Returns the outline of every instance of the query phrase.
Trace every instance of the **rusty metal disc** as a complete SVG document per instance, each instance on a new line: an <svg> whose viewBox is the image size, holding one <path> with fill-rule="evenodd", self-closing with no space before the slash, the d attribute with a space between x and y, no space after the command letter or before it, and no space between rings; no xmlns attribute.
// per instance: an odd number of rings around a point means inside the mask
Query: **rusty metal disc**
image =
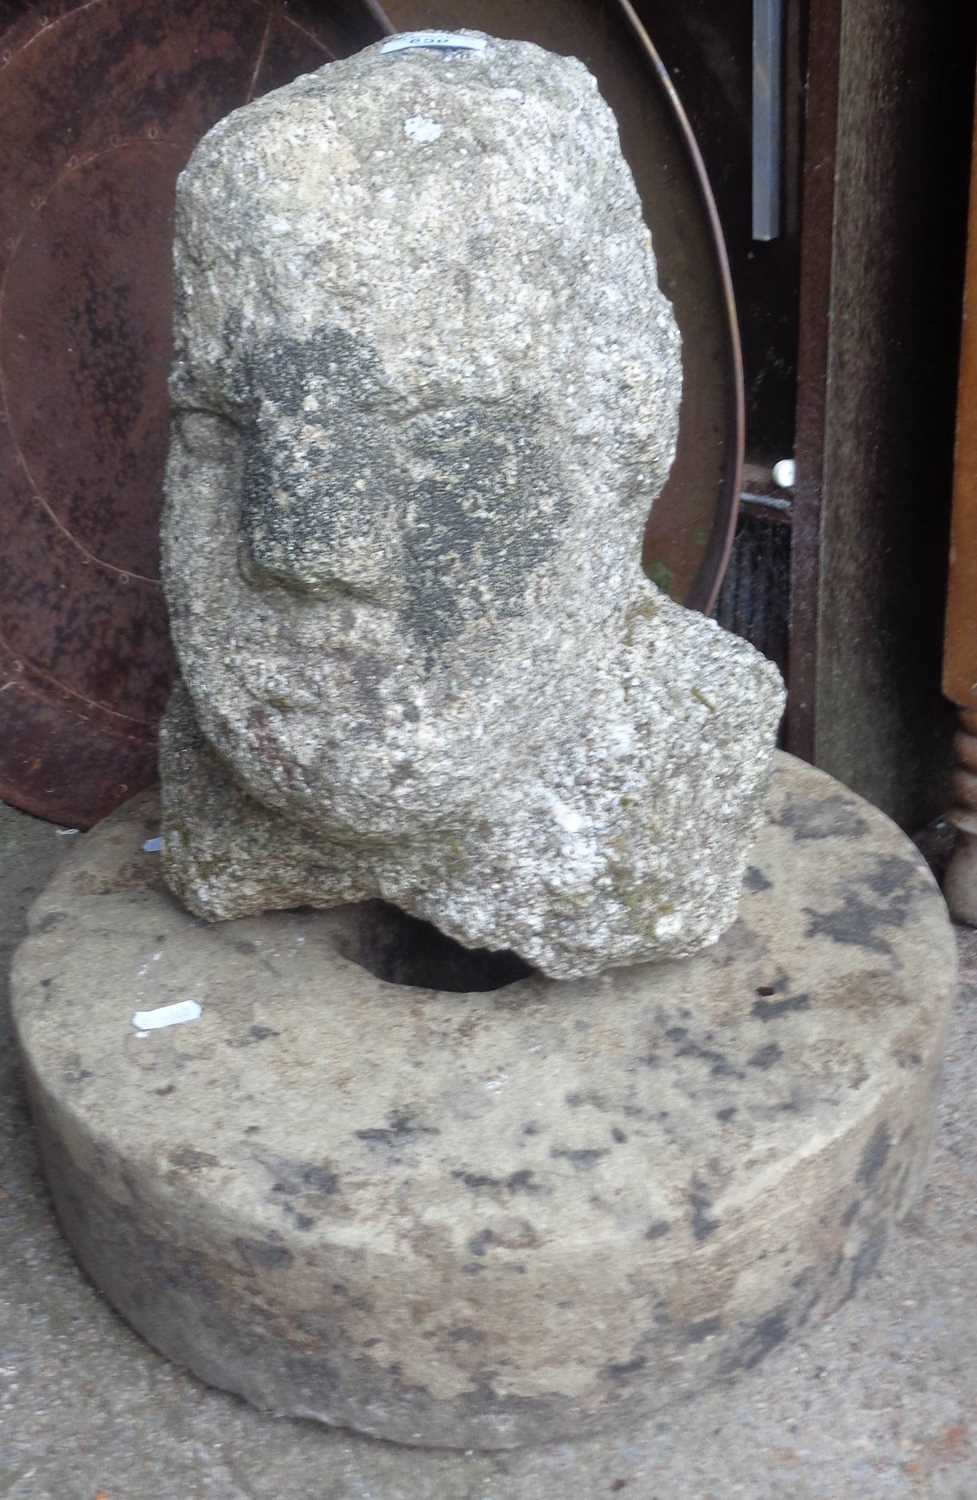
<svg viewBox="0 0 977 1500"><path fill-rule="evenodd" d="M589 66L617 117L623 150L634 175L653 240L660 283L672 302L682 335L684 383L677 456L668 481L654 508L645 536L644 563L649 575L678 601L707 612L713 608L729 556L741 490L744 432L742 364L731 279L720 224L702 160L678 96L630 0L385 0L383 10L396 30L462 26L535 42L554 52L579 57Z"/></svg>
<svg viewBox="0 0 977 1500"><path fill-rule="evenodd" d="M0 797L29 812L86 827L155 777L157 725L173 672L164 609L157 577L157 528L167 436L165 380L170 356L170 250L174 179L200 136L219 118L259 94L363 46L383 33L371 0L285 6L275 0L58 0L37 9L0 0L0 602Z"/></svg>
<svg viewBox="0 0 977 1500"><path fill-rule="evenodd" d="M683 333L685 379L678 458L649 527L644 557L651 576L689 605L709 608L721 578L735 516L742 445L742 389L729 278L711 195L679 103L630 4L564 0L342 0L53 0L45 15L0 0L0 516L0 796L23 809L84 828L155 777L156 728L173 669L157 572L157 527L166 439L165 377L170 353L170 241L174 179L199 137L231 108L396 29L466 24L583 57L615 110L655 243L659 272Z"/></svg>

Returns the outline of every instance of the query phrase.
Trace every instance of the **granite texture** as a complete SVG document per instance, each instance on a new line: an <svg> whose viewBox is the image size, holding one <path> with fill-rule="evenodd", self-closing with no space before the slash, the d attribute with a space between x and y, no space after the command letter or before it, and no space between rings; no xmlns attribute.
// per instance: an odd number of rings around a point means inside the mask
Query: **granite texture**
<svg viewBox="0 0 977 1500"><path fill-rule="evenodd" d="M955 969L952 937L939 891L912 845L886 819L817 771L781 758L736 925L709 951L682 963L650 964L572 983L518 975L375 902L337 911L276 914L209 927L176 906L143 842L156 826L151 797L129 804L80 843L36 903L14 969L14 1014L45 1165L61 1222L84 1268L129 1322L171 1358L266 1410L311 1417L408 1444L499 1449L629 1424L757 1365L774 1349L839 1305L874 1271L895 1222L914 1201L928 1160L933 1097ZM203 1006L200 1020L139 1034L132 1015L192 997Z"/></svg>
<svg viewBox="0 0 977 1500"><path fill-rule="evenodd" d="M550 977L573 977L708 946L732 923L747 852L757 829L783 695L778 673L748 645L662 596L639 570L642 527L673 459L681 378L680 342L611 115L584 65L524 43L487 39L481 52L384 51L381 43L230 114L204 138L180 179L177 204L174 417L163 534L165 582L181 678L163 733L165 868L171 887L192 910L213 920L305 904L325 907L379 895L470 946L513 951Z"/></svg>

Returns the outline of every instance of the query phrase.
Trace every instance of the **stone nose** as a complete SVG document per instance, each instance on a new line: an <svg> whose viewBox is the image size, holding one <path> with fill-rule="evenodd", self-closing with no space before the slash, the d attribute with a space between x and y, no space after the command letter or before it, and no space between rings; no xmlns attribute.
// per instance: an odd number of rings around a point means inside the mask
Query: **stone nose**
<svg viewBox="0 0 977 1500"><path fill-rule="evenodd" d="M280 587L294 593L323 598L344 596L388 604L396 591L393 527L384 505L354 484L347 489L316 477L298 487L267 486L247 491L240 518L239 566L243 576L256 587Z"/></svg>

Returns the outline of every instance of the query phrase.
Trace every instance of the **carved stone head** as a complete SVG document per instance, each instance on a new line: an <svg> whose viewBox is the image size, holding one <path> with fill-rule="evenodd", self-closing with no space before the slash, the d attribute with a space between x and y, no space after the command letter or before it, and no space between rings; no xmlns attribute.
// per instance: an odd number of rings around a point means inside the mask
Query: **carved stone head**
<svg viewBox="0 0 977 1500"><path fill-rule="evenodd" d="M164 529L165 580L183 683L163 746L173 820L166 865L183 898L210 915L382 893L468 943L514 948L550 973L571 973L700 945L730 920L748 835L755 822L781 696L776 674L746 646L665 601L639 571L641 530L673 456L681 378L680 344L612 118L584 66L525 44L485 38L476 50L370 48L236 112L206 136L179 182L174 419ZM241 875L239 852L258 827L267 876ZM230 852L214 861L221 828Z"/></svg>

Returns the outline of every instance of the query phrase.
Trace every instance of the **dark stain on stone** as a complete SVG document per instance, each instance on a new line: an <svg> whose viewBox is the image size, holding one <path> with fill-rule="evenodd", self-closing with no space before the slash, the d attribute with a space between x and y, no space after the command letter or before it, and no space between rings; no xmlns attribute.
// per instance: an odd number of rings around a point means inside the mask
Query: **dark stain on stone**
<svg viewBox="0 0 977 1500"><path fill-rule="evenodd" d="M901 856L889 855L876 855L875 869L862 877L864 883L877 895L897 899L907 904L913 894L920 894L929 887L929 881L915 861Z"/></svg>
<svg viewBox="0 0 977 1500"><path fill-rule="evenodd" d="M260 1133L262 1127L253 1124L245 1127L245 1134L253 1134Z"/></svg>
<svg viewBox="0 0 977 1500"><path fill-rule="evenodd" d="M533 1180L535 1174L530 1169L520 1169L503 1178L498 1178L487 1175L455 1170L451 1175L473 1191L486 1190L505 1190L511 1192L541 1193L548 1190L542 1185Z"/></svg>
<svg viewBox="0 0 977 1500"><path fill-rule="evenodd" d="M698 1343L720 1332L722 1325L721 1317L714 1316L688 1324L685 1331L687 1342L692 1343Z"/></svg>
<svg viewBox="0 0 977 1500"><path fill-rule="evenodd" d="M252 1269L261 1271L285 1268L293 1262L293 1255L286 1247L262 1241L244 1238L235 1239L235 1245L242 1257Z"/></svg>
<svg viewBox="0 0 977 1500"><path fill-rule="evenodd" d="M247 1047L271 1038L279 1037L280 1033L272 1028L261 1024L251 1025L246 1036L228 1041L227 1045L236 1049Z"/></svg>
<svg viewBox="0 0 977 1500"><path fill-rule="evenodd" d="M694 1237L698 1242L704 1241L720 1227L720 1220L711 1217L710 1212L713 1207L713 1200L706 1186L699 1177L693 1177L690 1186L690 1201L692 1213L692 1226Z"/></svg>
<svg viewBox="0 0 977 1500"><path fill-rule="evenodd" d="M523 1134L529 1136L539 1135L540 1127L536 1121L529 1121L523 1127Z"/></svg>
<svg viewBox="0 0 977 1500"><path fill-rule="evenodd" d="M612 1139L617 1143L626 1143L628 1139L627 1134L617 1126L611 1128Z"/></svg>
<svg viewBox="0 0 977 1500"><path fill-rule="evenodd" d="M849 1227L856 1217L861 1207L861 1199L856 1199L851 1202L842 1215L840 1221L842 1226L846 1228Z"/></svg>
<svg viewBox="0 0 977 1500"><path fill-rule="evenodd" d="M876 1270L886 1245L887 1237L887 1225L880 1222L872 1228L863 1244L851 1262L851 1277L846 1300L857 1292L863 1280L871 1275Z"/></svg>
<svg viewBox="0 0 977 1500"><path fill-rule="evenodd" d="M514 1192L524 1191L529 1193L542 1192L546 1190L543 1185L533 1182L534 1173L530 1170L520 1169L508 1175L505 1181L505 1185L508 1190Z"/></svg>
<svg viewBox="0 0 977 1500"><path fill-rule="evenodd" d="M608 1148L572 1148L552 1147L549 1155L555 1159L566 1159L575 1167L582 1169L589 1169L595 1166L599 1160L609 1154Z"/></svg>
<svg viewBox="0 0 977 1500"><path fill-rule="evenodd" d="M219 1158L211 1153L189 1146L177 1147L169 1153L169 1159L173 1166L188 1171L196 1171L220 1165Z"/></svg>
<svg viewBox="0 0 977 1500"><path fill-rule="evenodd" d="M335 1194L338 1190L339 1179L335 1172L320 1166L311 1165L301 1168L300 1177L302 1184L310 1190L327 1195Z"/></svg>
<svg viewBox="0 0 977 1500"><path fill-rule="evenodd" d="M387 1114L388 1123L386 1127L376 1127L356 1131L354 1136L370 1145L379 1145L390 1147L403 1144L420 1135L437 1135L441 1132L435 1127L420 1125L409 1111L394 1109Z"/></svg>
<svg viewBox="0 0 977 1500"><path fill-rule="evenodd" d="M573 1091L565 1095L565 1101L570 1108L578 1108L588 1105L600 1111L606 1111L608 1107L606 1098L594 1089L585 1091Z"/></svg>
<svg viewBox="0 0 977 1500"><path fill-rule="evenodd" d="M473 1275L480 1273L485 1268L477 1262L470 1262L463 1265L461 1269L464 1274Z"/></svg>
<svg viewBox="0 0 977 1500"><path fill-rule="evenodd" d="M686 1040L676 1047L676 1057L688 1057L710 1064L710 1072L712 1077L734 1077L742 1080L743 1074L737 1070L721 1052L704 1046L694 1041Z"/></svg>
<svg viewBox="0 0 977 1500"><path fill-rule="evenodd" d="M716 1111L716 1119L723 1123L729 1123L738 1112L736 1106L728 1106Z"/></svg>
<svg viewBox="0 0 977 1500"><path fill-rule="evenodd" d="M78 1085L94 1077L92 1070L85 1068L81 1065L80 1053L73 1052L66 1059L66 1064L62 1075L65 1083L72 1085Z"/></svg>
<svg viewBox="0 0 977 1500"><path fill-rule="evenodd" d="M838 907L823 913L804 907L808 922L806 933L808 937L825 936L834 942L858 947L888 956L892 954L891 945L878 928L902 928L906 923L912 904L912 892L908 888L894 889L890 892L874 892L884 898L882 904L874 904L857 891L851 882L844 887L844 899ZM897 861L907 866L915 874L915 868L907 861ZM872 890L872 876L864 881Z"/></svg>
<svg viewBox="0 0 977 1500"><path fill-rule="evenodd" d="M787 1014L810 1010L811 1001L808 993L802 993L777 1000L769 1001L762 999L757 1000L752 1007L751 1016L765 1023L778 1019ZM758 995L765 992L758 989ZM771 989L767 993L774 993Z"/></svg>
<svg viewBox="0 0 977 1500"><path fill-rule="evenodd" d="M724 1374L739 1369L748 1370L753 1368L788 1337L789 1327L786 1308L780 1308L768 1314L756 1323L744 1345L725 1362Z"/></svg>
<svg viewBox="0 0 977 1500"><path fill-rule="evenodd" d="M747 889L752 892L761 892L772 888L772 883L758 867L752 865L747 868L744 882Z"/></svg>
<svg viewBox="0 0 977 1500"><path fill-rule="evenodd" d="M258 1158L262 1165L273 1177L272 1194L299 1197L308 1194L331 1196L339 1192L339 1176L327 1163L311 1163L291 1160L270 1154L266 1155L260 1154Z"/></svg>
<svg viewBox="0 0 977 1500"><path fill-rule="evenodd" d="M605 1366L603 1372L606 1377L614 1380L623 1379L642 1370L648 1364L645 1356L639 1356L629 1361L621 1363L612 1363Z"/></svg>
<svg viewBox="0 0 977 1500"><path fill-rule="evenodd" d="M164 1097L173 1094L176 1090L176 1086L172 1083L157 1088L153 1091L157 1096Z"/></svg>
<svg viewBox="0 0 977 1500"><path fill-rule="evenodd" d="M887 1124L883 1121L877 1127L863 1151L855 1181L866 1187L870 1187L877 1179L888 1158L892 1144L891 1133Z"/></svg>
<svg viewBox="0 0 977 1500"><path fill-rule="evenodd" d="M685 1039L688 1035L688 1028L680 1026L674 1026L668 1028L665 1032L666 1038L673 1041L680 1041Z"/></svg>
<svg viewBox="0 0 977 1500"><path fill-rule="evenodd" d="M470 576L475 556L493 594L512 608L520 597L522 577L551 553L558 539L560 503L554 517L540 524L540 498L553 488L538 436L539 403L504 403L499 412L512 438L505 442L483 429L477 407L463 405L413 417L404 430L414 457L432 477L418 480L416 470L402 479L422 522L408 544L419 573L413 600L419 632L435 642L452 636L484 607L478 593L461 594L443 585L446 553L457 560L453 565L462 576ZM516 454L517 476L507 477ZM465 495L465 503L459 507L458 495ZM500 515L506 518L500 535ZM430 599L437 598L436 615Z"/></svg>
<svg viewBox="0 0 977 1500"><path fill-rule="evenodd" d="M772 1042L760 1048L748 1059L748 1066L764 1070L768 1070L783 1058L782 1048L776 1043Z"/></svg>
<svg viewBox="0 0 977 1500"><path fill-rule="evenodd" d="M484 1257L489 1247L497 1241L492 1229L484 1229L468 1240L468 1248L475 1256Z"/></svg>
<svg viewBox="0 0 977 1500"><path fill-rule="evenodd" d="M243 954L252 954L258 951L257 945L254 941L248 940L236 940L233 947L239 952Z"/></svg>
<svg viewBox="0 0 977 1500"><path fill-rule="evenodd" d="M387 379L375 348L367 338L336 326L326 326L299 340L277 333L249 350L244 401L270 403L305 428L318 427L328 437L339 423L346 441L310 488L306 452L292 442L290 421L274 432L252 420L244 426L239 527L250 552L256 580L315 595L337 579L345 592L356 593L346 576L345 528L370 525L370 496L379 490L407 518L406 546L412 563L408 576L407 620L433 670L444 644L484 615L485 603L476 579L487 582L493 601L502 612L524 608L525 580L558 545L565 490L553 481L553 466L539 435L544 416L538 399L500 401L494 426L487 428L475 403L462 401L410 414L398 426L396 441L375 417L387 397ZM304 398L320 371L332 369L330 381L316 386L319 408L305 411ZM287 511L274 503L279 491L293 500Z"/></svg>
<svg viewBox="0 0 977 1500"><path fill-rule="evenodd" d="M653 1221L645 1233L645 1239L653 1241L662 1238L671 1232L671 1224L665 1220L658 1220Z"/></svg>
<svg viewBox="0 0 977 1500"><path fill-rule="evenodd" d="M51 911L41 918L36 927L35 931L39 934L46 932L66 921L67 913L60 911Z"/></svg>
<svg viewBox="0 0 977 1500"><path fill-rule="evenodd" d="M773 821L780 826L789 829L794 839L800 842L834 837L861 838L868 830L868 824L860 814L855 800L835 793L818 801L792 802L784 808L780 816Z"/></svg>
<svg viewBox="0 0 977 1500"><path fill-rule="evenodd" d="M483 1332L471 1325L463 1324L447 1329L445 1333L448 1342L455 1344L477 1345L483 1343L485 1336Z"/></svg>

